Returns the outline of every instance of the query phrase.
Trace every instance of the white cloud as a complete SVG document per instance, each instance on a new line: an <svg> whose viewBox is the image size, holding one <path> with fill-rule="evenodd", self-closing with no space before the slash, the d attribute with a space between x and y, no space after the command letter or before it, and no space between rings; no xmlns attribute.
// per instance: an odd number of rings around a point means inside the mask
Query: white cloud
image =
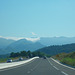
<svg viewBox="0 0 75 75"><path fill-rule="evenodd" d="M39 40L40 40L39 36L38 38L25 38L25 39L30 41L35 42Z"/></svg>
<svg viewBox="0 0 75 75"><path fill-rule="evenodd" d="M34 33L34 32L30 32L33 34L31 35L38 35Z"/></svg>
<svg viewBox="0 0 75 75"><path fill-rule="evenodd" d="M41 39L39 37L35 38L30 38L18 37L6 37L0 36L0 38L10 39L15 40L25 39L30 41L35 42Z"/></svg>
<svg viewBox="0 0 75 75"><path fill-rule="evenodd" d="M24 39L24 37L5 37L6 39L10 39L17 40Z"/></svg>
<svg viewBox="0 0 75 75"><path fill-rule="evenodd" d="M24 37L8 37L0 36L0 38L10 39L15 40L24 39Z"/></svg>

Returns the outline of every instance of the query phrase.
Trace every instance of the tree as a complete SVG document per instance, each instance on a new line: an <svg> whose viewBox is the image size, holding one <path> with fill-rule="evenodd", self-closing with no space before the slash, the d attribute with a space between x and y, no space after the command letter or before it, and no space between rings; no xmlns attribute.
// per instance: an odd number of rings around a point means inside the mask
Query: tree
<svg viewBox="0 0 75 75"><path fill-rule="evenodd" d="M22 56L27 56L27 52L25 51L21 51L20 54Z"/></svg>
<svg viewBox="0 0 75 75"><path fill-rule="evenodd" d="M10 57L14 57L15 53L13 51L10 55Z"/></svg>
<svg viewBox="0 0 75 75"><path fill-rule="evenodd" d="M29 57L30 59L32 56L32 54L30 50L27 52L27 54Z"/></svg>

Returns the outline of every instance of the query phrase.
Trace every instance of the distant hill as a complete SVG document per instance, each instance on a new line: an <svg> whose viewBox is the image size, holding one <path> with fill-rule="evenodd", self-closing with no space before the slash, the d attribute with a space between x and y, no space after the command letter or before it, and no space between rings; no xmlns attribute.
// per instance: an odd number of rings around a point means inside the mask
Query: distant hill
<svg viewBox="0 0 75 75"><path fill-rule="evenodd" d="M4 48L11 44L12 43L16 41L9 39L0 38L0 49Z"/></svg>
<svg viewBox="0 0 75 75"><path fill-rule="evenodd" d="M43 52L47 54L54 55L64 52L67 53L75 51L75 43L71 44L61 45L55 45L42 48L37 51L39 51Z"/></svg>
<svg viewBox="0 0 75 75"><path fill-rule="evenodd" d="M39 41L40 43L47 46L54 45L61 45L68 44L75 43L75 37L65 37L61 36L63 37L41 37Z"/></svg>
<svg viewBox="0 0 75 75"><path fill-rule="evenodd" d="M17 52L25 50L26 51L31 50L29 51L34 51L40 48L46 47L45 46L38 42L32 42L25 39L21 39L21 40L16 41L11 44L4 49L3 50L2 49L0 53L2 54L3 53L4 54L12 52Z"/></svg>
<svg viewBox="0 0 75 75"><path fill-rule="evenodd" d="M73 49L71 50L72 49L68 47L67 49L65 48L61 49L62 45L64 46L64 44L68 44L75 43L75 37L42 37L38 40L36 41L38 42L35 42L29 41L25 39L21 39L17 41L8 39L9 40L2 38L0 38L0 54L6 54L11 52L15 52L23 50L27 50L25 51L29 50L34 51L41 48L46 47L44 46L49 46L50 47L49 51L48 48L49 47L45 48L44 52L45 52L52 55L55 54L59 53L64 52L64 50L68 52L69 48L70 50L71 51L75 50L75 49ZM56 46L51 46L54 45ZM45 50L47 49L48 51ZM51 49L51 54L50 52Z"/></svg>

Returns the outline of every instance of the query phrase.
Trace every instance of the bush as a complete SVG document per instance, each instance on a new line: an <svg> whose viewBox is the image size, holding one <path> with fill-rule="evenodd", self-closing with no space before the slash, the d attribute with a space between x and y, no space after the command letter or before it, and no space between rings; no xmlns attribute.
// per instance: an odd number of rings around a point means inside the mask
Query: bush
<svg viewBox="0 0 75 75"><path fill-rule="evenodd" d="M61 61L62 63L67 64L73 66L75 66L75 59L69 58L70 57L66 58L63 58Z"/></svg>

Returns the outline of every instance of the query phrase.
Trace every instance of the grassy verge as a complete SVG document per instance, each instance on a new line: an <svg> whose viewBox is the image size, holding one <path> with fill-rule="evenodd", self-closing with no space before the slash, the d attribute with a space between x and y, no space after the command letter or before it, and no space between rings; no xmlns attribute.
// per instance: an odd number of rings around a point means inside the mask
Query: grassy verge
<svg viewBox="0 0 75 75"><path fill-rule="evenodd" d="M73 66L75 67L75 52L71 52L73 53L64 53L58 54L52 57L55 59L58 60L62 63Z"/></svg>
<svg viewBox="0 0 75 75"><path fill-rule="evenodd" d="M8 62L7 61L8 59L17 60L21 57L16 57L14 58L0 58L0 63ZM26 57L23 57L24 60Z"/></svg>
<svg viewBox="0 0 75 75"><path fill-rule="evenodd" d="M65 58L64 58L60 61L63 63L68 65L75 66L75 59L74 59L67 57Z"/></svg>
<svg viewBox="0 0 75 75"><path fill-rule="evenodd" d="M6 62L8 58L0 58L0 63Z"/></svg>

